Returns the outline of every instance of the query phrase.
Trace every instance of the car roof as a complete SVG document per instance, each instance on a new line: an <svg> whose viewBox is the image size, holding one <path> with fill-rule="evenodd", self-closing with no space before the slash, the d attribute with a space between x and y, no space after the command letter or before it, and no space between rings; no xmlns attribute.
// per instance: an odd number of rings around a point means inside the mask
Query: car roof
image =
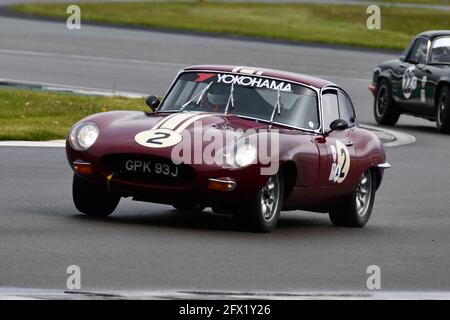
<svg viewBox="0 0 450 320"><path fill-rule="evenodd" d="M442 36L450 36L450 30L429 30L431 31L426 31L419 34L415 37L426 37L432 39Z"/></svg>
<svg viewBox="0 0 450 320"><path fill-rule="evenodd" d="M200 71L222 72L257 76L261 76L278 79L286 81L290 81L314 87L320 89L326 86L332 86L339 87L332 82L312 76L296 73L279 70L263 68L242 66L218 65L197 65L193 66L185 67L184 71Z"/></svg>

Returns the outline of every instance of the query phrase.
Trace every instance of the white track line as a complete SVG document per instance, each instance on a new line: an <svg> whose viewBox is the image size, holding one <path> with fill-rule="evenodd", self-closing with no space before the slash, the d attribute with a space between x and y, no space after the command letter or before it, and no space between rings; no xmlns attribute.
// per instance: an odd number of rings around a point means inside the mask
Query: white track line
<svg viewBox="0 0 450 320"><path fill-rule="evenodd" d="M450 300L450 291L384 291L380 290L374 291L323 291L281 292L230 292L215 290L212 292L204 291L182 290L155 290L143 291L99 290L82 290L66 291L59 289L45 289L5 287L0 289L0 300L45 299L144 299L167 299L202 300L221 299L230 300L236 299L255 300L375 300Z"/></svg>
<svg viewBox="0 0 450 320"><path fill-rule="evenodd" d="M120 91L104 89L97 88L76 86L59 84L50 83L44 82L38 82L16 79L4 78L0 78L0 84L5 83L9 85L26 86L33 86L40 87L44 90L60 92L70 92L78 94L87 95L95 95L113 97L141 98L142 98L148 95L141 93L125 91Z"/></svg>
<svg viewBox="0 0 450 320"><path fill-rule="evenodd" d="M168 66L185 67L186 65L184 64L168 62L147 60L132 59L116 58L109 57L89 56L85 55L65 54L59 53L45 52L26 50L0 49L0 53L7 54L33 56L48 57L53 58L58 57L67 59L68 58L76 59L81 60L87 60L109 62L122 63L145 64L157 65L162 66Z"/></svg>
<svg viewBox="0 0 450 320"><path fill-rule="evenodd" d="M51 141L0 141L0 147L65 147L65 140L53 140Z"/></svg>
<svg viewBox="0 0 450 320"><path fill-rule="evenodd" d="M395 141L383 143L385 147L395 147L408 144L415 142L415 137L411 135L397 131L384 129L379 127L364 125L360 126L367 129L372 129L378 131L385 132L390 135L394 136L396 139ZM53 140L51 141L0 141L0 147L65 147L65 140Z"/></svg>
<svg viewBox="0 0 450 320"><path fill-rule="evenodd" d="M0 54L9 54L27 56L70 59L85 60L104 62L124 63L139 64L149 65L164 66L176 67L180 69L186 66L185 64L170 62L151 60L132 59L120 58L106 57L92 56L72 54L68 54L48 52L27 50L0 49ZM369 83L372 80L368 78L363 78L348 76L340 76L321 74L315 74L316 77L324 78L339 79Z"/></svg>
<svg viewBox="0 0 450 320"><path fill-rule="evenodd" d="M67 91L80 94L86 94L108 96L120 96L132 98L141 98L145 96L143 93L137 93L121 91L114 91L94 88L71 86L58 84L23 81L15 79L4 79L0 78L0 83L4 83L16 85L28 85L41 87L43 90L54 91ZM374 131L379 131L395 137L395 141L383 143L387 147L394 147L409 144L415 142L415 137L411 135L397 131L369 125L361 124L361 127ZM55 140L51 141L0 141L0 146L13 147L65 147L65 140Z"/></svg>
<svg viewBox="0 0 450 320"><path fill-rule="evenodd" d="M403 145L410 144L415 142L415 137L411 135L397 131L385 129L380 127L365 125L361 125L361 127L371 130L376 131L384 132L395 137L396 139L395 141L383 143L385 147L397 147ZM0 141L0 147L65 147L65 140L53 140L51 141Z"/></svg>
<svg viewBox="0 0 450 320"><path fill-rule="evenodd" d="M386 133L395 137L396 139L395 141L384 143L385 148L386 147L396 147L413 143L417 140L415 137L409 134L402 132L381 127L363 124L360 125L360 126L369 130L378 131L380 131Z"/></svg>

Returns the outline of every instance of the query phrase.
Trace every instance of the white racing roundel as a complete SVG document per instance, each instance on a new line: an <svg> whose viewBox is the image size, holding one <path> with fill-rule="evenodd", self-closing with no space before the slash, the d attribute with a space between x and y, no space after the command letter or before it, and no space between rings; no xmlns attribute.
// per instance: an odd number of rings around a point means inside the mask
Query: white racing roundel
<svg viewBox="0 0 450 320"><path fill-rule="evenodd" d="M177 144L182 141L182 137L179 133L169 129L159 128L161 129L152 129L138 133L135 137L135 141L139 144L146 147L156 148L160 148L169 147Z"/></svg>
<svg viewBox="0 0 450 320"><path fill-rule="evenodd" d="M151 129L138 133L135 137L135 141L142 146L152 148L162 148L174 146L183 140L181 133L189 126L194 123L194 122L213 115L212 113L189 112L185 113L175 113L162 119Z"/></svg>
<svg viewBox="0 0 450 320"><path fill-rule="evenodd" d="M414 64L408 68L406 70L403 76L402 83L402 88L403 94L406 99L409 99L414 89L415 90L417 86L417 78L414 74L415 68Z"/></svg>
<svg viewBox="0 0 450 320"><path fill-rule="evenodd" d="M346 178L348 174L350 167L350 155L347 147L341 142L337 140L336 142L336 146L332 145L331 146L333 161L329 178L329 180L338 183L342 183Z"/></svg>

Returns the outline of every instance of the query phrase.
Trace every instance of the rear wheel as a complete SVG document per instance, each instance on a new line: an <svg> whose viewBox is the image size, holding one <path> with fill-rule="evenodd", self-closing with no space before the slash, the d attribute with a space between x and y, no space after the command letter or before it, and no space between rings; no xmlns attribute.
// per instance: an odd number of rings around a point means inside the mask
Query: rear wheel
<svg viewBox="0 0 450 320"><path fill-rule="evenodd" d="M377 123L384 125L395 125L400 117L400 113L397 109L394 101L392 97L391 87L388 80L383 79L378 83L375 96L374 105L374 115Z"/></svg>
<svg viewBox="0 0 450 320"><path fill-rule="evenodd" d="M450 89L448 86L444 86L441 90L439 96L437 108L436 123L438 130L443 133L450 133Z"/></svg>
<svg viewBox="0 0 450 320"><path fill-rule="evenodd" d="M74 204L79 211L87 215L92 216L102 217L110 215L116 208L120 200L120 196L112 196L100 187L88 182L76 175L73 176L73 186L72 191Z"/></svg>
<svg viewBox="0 0 450 320"><path fill-rule="evenodd" d="M329 213L329 217L333 224L337 226L354 227L363 227L369 220L374 202L376 186L376 178L372 171L369 169L360 176L358 183L351 195L347 197L343 203L331 209Z"/></svg>
<svg viewBox="0 0 450 320"><path fill-rule="evenodd" d="M259 232L269 232L274 229L278 222L284 195L284 183L282 174L279 173L270 177L267 182L250 203L235 211L234 216L235 220L239 226L247 230Z"/></svg>

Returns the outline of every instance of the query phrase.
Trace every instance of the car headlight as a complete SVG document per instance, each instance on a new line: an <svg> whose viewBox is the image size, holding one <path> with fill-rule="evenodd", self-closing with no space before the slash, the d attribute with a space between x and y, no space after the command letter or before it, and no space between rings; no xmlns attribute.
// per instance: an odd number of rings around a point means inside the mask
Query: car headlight
<svg viewBox="0 0 450 320"><path fill-rule="evenodd" d="M221 150L217 154L216 161L221 165L228 168L236 168L245 167L251 164L256 163L257 157L257 149L250 144L246 143L237 143L229 146Z"/></svg>
<svg viewBox="0 0 450 320"><path fill-rule="evenodd" d="M86 150L92 146L98 138L99 132L99 128L95 123L91 122L84 122L77 125L71 129L69 136L70 143L73 148L77 150Z"/></svg>

